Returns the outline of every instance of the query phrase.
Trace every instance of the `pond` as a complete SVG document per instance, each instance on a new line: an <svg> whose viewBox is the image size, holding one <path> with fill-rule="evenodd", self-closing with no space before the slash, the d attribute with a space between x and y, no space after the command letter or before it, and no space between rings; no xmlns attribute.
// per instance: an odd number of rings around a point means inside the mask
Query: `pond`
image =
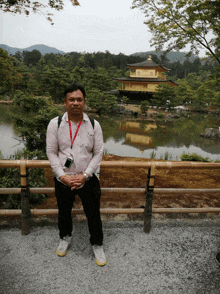
<svg viewBox="0 0 220 294"><path fill-rule="evenodd" d="M16 111L16 107L9 105L0 105L0 155L4 158L2 159L7 159L12 155L18 150L24 148L24 145L19 135L15 130L13 126L13 121L8 113L9 110Z"/></svg>
<svg viewBox="0 0 220 294"><path fill-rule="evenodd" d="M213 116L205 116L200 114L186 113L179 118L170 121L158 120L148 120L141 118L134 118L126 116L95 117L101 124L103 131L105 153L121 156L132 157L139 157L172 160L180 160L180 156L184 153L197 153L203 157L207 157L212 160L220 160L220 141L206 139L200 136L200 133L204 132L205 128L218 128L220 125L220 118ZM24 146L13 126L13 122L7 112L8 110L13 108L13 106L0 105L0 150L3 158L6 159L16 151L23 148Z"/></svg>

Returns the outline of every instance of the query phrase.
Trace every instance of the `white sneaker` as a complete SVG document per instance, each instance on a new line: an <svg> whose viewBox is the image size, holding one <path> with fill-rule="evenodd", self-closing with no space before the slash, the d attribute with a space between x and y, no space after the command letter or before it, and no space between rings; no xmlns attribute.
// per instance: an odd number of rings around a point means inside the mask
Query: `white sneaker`
<svg viewBox="0 0 220 294"><path fill-rule="evenodd" d="M60 239L60 242L58 247L56 251L57 255L60 256L65 256L67 253L69 246L70 248L71 241L71 237L69 236L67 236L62 239Z"/></svg>
<svg viewBox="0 0 220 294"><path fill-rule="evenodd" d="M95 256L95 260L96 264L100 266L104 266L106 263L106 259L102 246L97 245L93 245L93 251Z"/></svg>

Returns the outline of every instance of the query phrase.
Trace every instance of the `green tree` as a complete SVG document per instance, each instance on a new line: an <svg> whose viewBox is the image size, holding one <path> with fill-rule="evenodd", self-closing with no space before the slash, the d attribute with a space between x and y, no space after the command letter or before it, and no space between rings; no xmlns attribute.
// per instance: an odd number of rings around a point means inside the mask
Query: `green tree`
<svg viewBox="0 0 220 294"><path fill-rule="evenodd" d="M14 56L18 61L22 61L23 57L22 53L20 51L16 51Z"/></svg>
<svg viewBox="0 0 220 294"><path fill-rule="evenodd" d="M41 54L39 50L33 50L31 51L23 51L22 56L23 54L23 62L28 66L33 65L33 66L37 65L39 61L41 58Z"/></svg>
<svg viewBox="0 0 220 294"><path fill-rule="evenodd" d="M17 79L14 80L14 86L15 90L19 90L26 91L26 90L28 87L29 80L32 79L33 81L34 77L32 73L33 69L32 68L32 72L30 69L26 64L17 60L14 63L14 68L16 71Z"/></svg>
<svg viewBox="0 0 220 294"><path fill-rule="evenodd" d="M201 99L205 105L205 106L209 106L220 107L220 76L219 72L216 73L212 75L206 77L208 78L205 81L201 82L201 84L198 88L195 94L195 101L198 104Z"/></svg>
<svg viewBox="0 0 220 294"><path fill-rule="evenodd" d="M146 113L148 111L149 107L149 103L146 99L145 101L142 101L140 107L142 113Z"/></svg>
<svg viewBox="0 0 220 294"><path fill-rule="evenodd" d="M12 60L6 51L0 48L0 94L11 93L13 90L13 77L14 69L13 65Z"/></svg>
<svg viewBox="0 0 220 294"><path fill-rule="evenodd" d="M59 110L54 106L51 98L43 96L35 96L29 93L25 93L21 91L17 91L14 97L13 101L15 105L19 106L17 113L11 113L11 115L15 120L15 125L22 137L25 147L29 152L30 156L36 157L39 159L46 158L46 132L47 126L50 120L55 116L59 115Z"/></svg>
<svg viewBox="0 0 220 294"><path fill-rule="evenodd" d="M97 89L98 89L101 91L108 91L112 89L116 86L115 82L113 80L114 73L111 71L111 67L108 71L104 68L99 68L95 70L91 68L84 68L84 74L82 82L85 86L86 90Z"/></svg>
<svg viewBox="0 0 220 294"><path fill-rule="evenodd" d="M177 78L182 79L185 77L185 71L182 64L181 65L180 61L176 61L169 65L169 68L172 70L167 74L170 75L175 75Z"/></svg>
<svg viewBox="0 0 220 294"><path fill-rule="evenodd" d="M176 89L176 95L179 104L189 104L195 109L199 111L203 110L210 105L215 107L220 105L220 88L219 84L220 80L219 70L214 74L210 74L210 72L201 71L197 74L195 73L191 73L184 79L176 81L180 85Z"/></svg>
<svg viewBox="0 0 220 294"><path fill-rule="evenodd" d="M11 156L10 159L13 160L22 158L29 159L37 158L38 159L47 159L46 154L46 131L49 121L54 117L60 114L58 109L53 106L52 100L48 97L38 97L29 93L25 93L18 90L14 97L13 102L17 107L18 105L16 113L11 113L11 117L15 120L15 126L19 131L24 143L26 149ZM19 170L15 169L1 169L0 174L1 180L0 187L19 187L20 183L20 179ZM29 184L32 187L42 187L46 182L44 174L44 169L30 169ZM1 199L1 203L5 208L16 209L20 208L20 195L2 195ZM41 194L30 194L30 204L40 203L39 202L45 199L45 195Z"/></svg>
<svg viewBox="0 0 220 294"><path fill-rule="evenodd" d="M49 67L42 72L40 76L39 87L40 85L40 93L43 95L47 95L51 96L53 100L57 103L61 102L63 98L63 93L67 85L73 82L73 75L65 69L63 68L53 67Z"/></svg>
<svg viewBox="0 0 220 294"><path fill-rule="evenodd" d="M99 89L92 89L88 91L87 96L87 106L94 110L99 114L105 113L107 112L111 112L117 105L116 99L114 95L111 95L102 91Z"/></svg>
<svg viewBox="0 0 220 294"><path fill-rule="evenodd" d="M127 104L129 99L127 96L122 96L121 101L123 104Z"/></svg>
<svg viewBox="0 0 220 294"><path fill-rule="evenodd" d="M177 105L176 100L175 88L177 87L173 87L167 84L159 84L156 89L156 91L153 95L152 102L153 104L159 107L160 106L165 107L165 106L169 108L169 107L173 107Z"/></svg>
<svg viewBox="0 0 220 294"><path fill-rule="evenodd" d="M217 0L210 1L204 0L133 0L133 8L137 7L144 10L147 19L146 23L153 35L152 41L152 45L161 50L165 45L168 51L175 50L180 50L191 44L190 52L198 54L200 49L202 48L206 50L207 55L211 56L220 63L220 2Z"/></svg>
<svg viewBox="0 0 220 294"><path fill-rule="evenodd" d="M177 100L179 105L187 105L191 103L192 103L193 99L194 92L188 83L187 79L181 79L183 80L179 80L176 82L180 85L175 89Z"/></svg>

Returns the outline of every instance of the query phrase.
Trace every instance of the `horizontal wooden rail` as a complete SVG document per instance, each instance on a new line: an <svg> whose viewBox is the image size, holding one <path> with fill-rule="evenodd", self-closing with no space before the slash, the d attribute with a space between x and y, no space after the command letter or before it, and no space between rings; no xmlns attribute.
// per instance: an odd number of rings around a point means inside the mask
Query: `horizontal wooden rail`
<svg viewBox="0 0 220 294"><path fill-rule="evenodd" d="M152 208L152 212L155 213L160 214L167 213L178 213L182 214L189 213L220 213L220 208L208 207L206 208ZM100 210L101 214L143 214L144 212L144 208L101 208ZM34 215L57 215L58 213L58 209L31 209L31 214ZM21 215L22 211L18 209L1 209L0 211L0 215L3 216L17 216ZM82 209L73 209L71 214L84 214L84 210Z"/></svg>
<svg viewBox="0 0 220 294"><path fill-rule="evenodd" d="M142 162L134 161L136 162L114 161L102 161L101 163L101 167L112 167L131 168L135 167L146 168L150 168L154 163L157 170L158 169L162 169L179 168L177 169L183 168L196 169L205 168L209 169L210 168L214 169L216 168L220 168L220 162L192 162L188 161L180 162L167 162L169 161L161 162L150 161L148 162ZM27 169L28 168L49 168L50 166L49 161L47 160L0 160L0 167L3 168L20 168L21 161L25 161Z"/></svg>
<svg viewBox="0 0 220 294"><path fill-rule="evenodd" d="M179 162L157 161L151 161L141 162L137 161L133 162L115 161L101 161L101 168L132 168L136 167L148 169L148 179L146 184L146 188L100 188L104 192L111 193L142 194L146 194L146 203L144 208L101 208L100 210L101 214L144 214L144 228L145 232L150 232L151 220L151 213L158 213L220 213L220 208L213 207L197 208L153 208L152 205L154 193L174 195L184 193L189 193L193 194L198 193L220 193L220 189L192 189L186 188L182 189L170 188L154 188L154 181L156 174L156 170L161 169L169 169L173 168L178 169L220 169L220 162L213 163L201 162ZM30 209L29 204L29 193L40 193L47 194L54 193L55 189L51 187L37 188L30 188L28 185L28 168L50 168L49 160L0 160L0 168L19 168L21 177L21 188L0 188L0 194L21 194L21 210L0 210L0 215L8 216L9 215L22 215L22 234L28 234L30 229L30 218L31 214L36 215L54 215L59 213L57 209ZM83 209L72 209L73 214L82 214L84 213Z"/></svg>
<svg viewBox="0 0 220 294"><path fill-rule="evenodd" d="M154 188L154 192L157 193L169 194L173 194L190 193L194 194L201 193L220 193L220 189L197 189L181 188Z"/></svg>
<svg viewBox="0 0 220 294"><path fill-rule="evenodd" d="M197 189L181 188L183 189L177 188L154 188L154 193L172 194L193 193L191 194L204 193L220 193L220 189ZM101 188L102 193L103 192L114 193L137 194L143 194L147 191L146 190L145 188ZM55 192L55 188L49 187L46 187L42 188L30 188L30 193L41 194L51 194ZM21 188L0 188L0 195L3 194L20 194L21 192Z"/></svg>
<svg viewBox="0 0 220 294"><path fill-rule="evenodd" d="M21 192L21 188L0 188L0 194L20 194Z"/></svg>

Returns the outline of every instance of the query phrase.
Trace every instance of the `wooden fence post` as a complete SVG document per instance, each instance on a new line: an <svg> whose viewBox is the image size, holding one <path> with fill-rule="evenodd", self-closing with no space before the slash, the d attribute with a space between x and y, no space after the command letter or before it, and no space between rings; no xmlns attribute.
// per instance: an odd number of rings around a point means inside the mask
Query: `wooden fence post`
<svg viewBox="0 0 220 294"><path fill-rule="evenodd" d="M30 231L31 213L29 203L29 199L30 191L28 185L28 170L26 166L26 160L20 160L20 167L21 187L21 211L22 209L21 218L21 225L22 235L27 235L31 232Z"/></svg>
<svg viewBox="0 0 220 294"><path fill-rule="evenodd" d="M156 170L156 166L154 162L152 162L151 166L148 171L148 175L147 186L145 193L146 197L146 202L144 212L144 232L146 233L150 233L151 227L152 211L152 207L154 192L154 185Z"/></svg>

